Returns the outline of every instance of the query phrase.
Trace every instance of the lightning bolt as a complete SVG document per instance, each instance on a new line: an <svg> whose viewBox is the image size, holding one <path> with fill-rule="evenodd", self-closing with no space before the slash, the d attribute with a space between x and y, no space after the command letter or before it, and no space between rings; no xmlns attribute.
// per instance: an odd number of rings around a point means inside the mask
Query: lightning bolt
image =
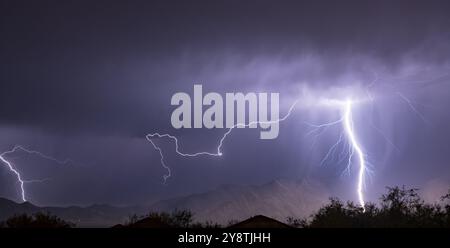
<svg viewBox="0 0 450 248"><path fill-rule="evenodd" d="M21 198L23 202L27 201L25 189L24 184L29 183L44 182L50 180L49 178L38 180L35 179L31 180L24 180L21 174L9 160L7 160L6 156L14 153L18 151L22 151L26 153L40 157L44 159L49 160L58 164L64 165L74 162L69 159L63 160L59 160L55 158L35 150L31 150L19 145L16 145L10 150L4 152L0 154L0 160L16 177L20 185L21 194Z"/></svg>
<svg viewBox="0 0 450 248"><path fill-rule="evenodd" d="M353 125L352 110L353 102L350 100L345 101L328 99L323 99L319 102L328 106L338 106L341 111L341 118L335 121L318 125L305 122L308 125L315 128L307 134L316 133L316 137L325 132L327 128L338 124L342 124L344 130L339 137L339 139L329 150L321 162L322 165L343 141L344 132L349 146L347 160L348 158L347 167L348 171L352 163L355 152L358 158L359 169L358 173L357 192L359 203L365 212L364 190L363 190L365 175L367 168L367 164L366 157L361 146L356 137ZM175 143L175 152L179 155L183 157L212 156L217 157L223 156L222 149L224 142L236 127L247 127L256 124L269 124L282 122L288 118L296 107L298 101L297 99L290 107L287 113L281 118L273 121L261 122L257 121L246 124L242 123L237 124L228 129L220 139L215 152L204 151L193 153L186 153L181 151L178 138L169 134L151 133L146 135L146 138L159 153L161 165L167 170L167 174L163 175L164 184L171 175L170 167L166 166L164 155L162 150L154 141L155 138L167 138L171 140Z"/></svg>
<svg viewBox="0 0 450 248"><path fill-rule="evenodd" d="M347 134L349 140L354 150L357 154L359 162L359 168L358 177L357 190L359 203L365 212L365 204L363 190L364 176L366 169L366 162L365 155L358 141L357 141L353 126L352 109L352 103L350 99L345 102L344 123L344 128Z"/></svg>
<svg viewBox="0 0 450 248"><path fill-rule="evenodd" d="M344 149L346 155L347 163L345 171L349 172L352 164L355 153L357 154L359 169L358 167L357 190L358 201L364 212L365 211L364 188L365 174L368 170L367 165L368 163L362 147L356 138L356 134L354 129L352 112L353 106L353 102L349 99L345 101L335 100L325 100L327 106L338 107L341 112L341 118L335 121L321 124L313 124L305 122L308 126L314 128L306 134L308 135L315 134L314 141L320 135L324 133L329 127L341 124L343 130L340 134L337 142L332 145L321 161L321 165L325 164L335 152L339 145L344 142L343 136L345 136L348 145L348 149ZM344 158L341 153L340 158L337 164L340 164Z"/></svg>
<svg viewBox="0 0 450 248"><path fill-rule="evenodd" d="M24 185L25 182L24 181L21 176L21 175L14 167L9 161L4 158L3 154L1 155L0 156L0 160L7 166L9 170L15 174L18 181L20 185L21 193L21 197L23 202L24 201L25 203L26 199Z"/></svg>
<svg viewBox="0 0 450 248"><path fill-rule="evenodd" d="M180 151L179 140L174 136L169 134L151 133L146 135L146 139L151 143L155 150L159 152L160 156L160 160L163 167L167 170L167 174L163 175L164 183L165 183L167 179L171 176L171 172L170 167L167 166L164 161L164 157L161 147L157 146L153 139L156 138L167 138L173 140L175 144L175 152L179 155L183 157L195 157L204 155L208 156L219 157L223 155L222 150L223 145L225 140L232 132L235 128L244 127L248 127L252 125L259 124L272 124L281 122L287 119L291 114L298 102L299 101L295 101L290 107L287 113L283 117L276 120L270 121L254 121L247 124L243 123L238 123L229 128L224 134L219 141L215 152L209 152L205 151L193 153L185 153Z"/></svg>

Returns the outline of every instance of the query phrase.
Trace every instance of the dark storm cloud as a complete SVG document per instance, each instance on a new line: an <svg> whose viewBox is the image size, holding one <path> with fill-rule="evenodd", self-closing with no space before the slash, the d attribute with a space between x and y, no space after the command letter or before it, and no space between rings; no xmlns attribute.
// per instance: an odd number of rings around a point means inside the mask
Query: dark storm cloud
<svg viewBox="0 0 450 248"><path fill-rule="evenodd" d="M313 53L323 57L320 63L326 66L324 75L338 75L346 64L335 58L367 55L393 66L400 64L404 55L415 52L419 60L441 63L447 59L449 54L448 45L441 37L447 37L450 24L448 14L448 3L444 1L427 3L412 1L365 3L361 1L331 2L327 1L274 3L261 1L239 2L228 2L202 1L169 3L165 2L135 2L128 4L121 2L36 2L4 1L2 11L1 102L2 122L11 125L27 125L66 131L83 130L87 132L123 132L136 135L166 123L154 124L161 118L154 118L167 103L171 93L195 82L204 80L202 70L207 67L209 75L218 74L227 63L244 65L262 56L268 58L281 56L282 60L295 60L305 54ZM242 72L235 71L237 81ZM213 76L208 83L214 85Z"/></svg>
<svg viewBox="0 0 450 248"><path fill-rule="evenodd" d="M428 117L438 126L411 139L410 134L423 129L423 123L398 99L383 100L375 110L374 121L403 149L397 153L363 124L361 134L373 156L378 158L376 184L378 188L397 183L400 177L407 183L415 183L425 160L433 164L426 181L437 171L447 175L446 138L450 136L445 127L450 119L444 106L448 106L448 69L450 54L450 2L443 1L220 1L1 1L0 79L0 125L2 150L16 143L31 144L52 154L81 161L86 167L57 171L51 168L45 169L55 180L46 185L34 186L30 196L36 202L58 204L101 202L130 203L207 190L222 183L253 184L263 183L276 178L301 178L317 172L328 184L339 180L342 168L320 168L313 173L307 169L319 163L323 148L314 158L310 158L312 141L304 138L305 131L298 123L316 114L300 112L282 126L279 139L269 142L258 142L257 132L240 132L229 140L224 149L227 155L221 159L182 160L171 153L172 144L161 142L173 172L173 178L169 187L158 184L164 171L159 164L159 157L144 140L144 133L155 131L175 133L183 138L183 148L193 151L214 147L221 132L207 131L199 133L173 130L170 126L170 98L174 92L184 91L191 93L193 83L203 83L207 91L281 91L283 104L290 104L296 88L303 84L326 91L331 88L348 86L353 81L369 84L377 73L382 82L376 92L393 94L400 89L417 96L417 100L440 108L425 108ZM31 176L43 177L41 161L31 166L20 167ZM323 141L325 149L333 136ZM393 172L389 169L393 164L398 166ZM252 147L251 152L241 147ZM6 173L2 178L11 178ZM10 181L1 184L11 185Z"/></svg>

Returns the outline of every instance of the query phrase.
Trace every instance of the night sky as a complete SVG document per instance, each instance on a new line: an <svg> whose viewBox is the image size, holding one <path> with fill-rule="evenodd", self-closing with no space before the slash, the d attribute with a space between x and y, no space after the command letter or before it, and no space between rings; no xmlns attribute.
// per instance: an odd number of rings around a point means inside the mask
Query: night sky
<svg viewBox="0 0 450 248"><path fill-rule="evenodd" d="M371 173L366 182L367 199L375 201L386 186L403 185L420 188L427 199L434 200L450 186L450 74L450 1L159 1L0 1L0 151L6 151L19 144L62 160L68 158L75 162L62 165L20 151L8 156L26 180L45 179L42 183L26 183L28 201L42 205L63 205L105 203L121 205L144 204L172 197L207 191L224 184L259 185L278 179L295 181L310 180L324 185L333 194L349 200L356 200L355 190L356 176L354 168L347 174L343 165L332 161L320 166L322 159L341 131L339 126L331 128L315 139L307 133L312 129L304 122L317 123L334 121L338 114L335 110L300 107L280 126L279 138L272 140L259 140L259 129L236 129L223 144L224 157L183 158L175 154L173 142L166 139L156 140L163 150L167 165L172 168L172 175L164 185L163 176L167 171L161 166L159 154L144 137L148 132L174 133L180 140L181 149L186 152L215 151L219 139L226 129L175 130L171 125L170 116L174 108L169 102L175 92L188 92L192 97L194 84L202 84L204 92L280 92L280 115L284 114L295 99L305 99L301 92L314 92L315 96L340 97L349 92L355 97L367 98L369 91L374 100L354 107L355 129L371 164ZM20 201L19 186L14 175L5 167L0 167L0 196Z"/></svg>

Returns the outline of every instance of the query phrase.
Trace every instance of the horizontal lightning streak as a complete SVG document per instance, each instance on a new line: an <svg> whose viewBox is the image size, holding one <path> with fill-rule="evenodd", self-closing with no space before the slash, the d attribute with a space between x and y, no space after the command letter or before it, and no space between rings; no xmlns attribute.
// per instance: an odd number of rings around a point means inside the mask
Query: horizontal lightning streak
<svg viewBox="0 0 450 248"><path fill-rule="evenodd" d="M235 128L242 127L248 127L252 125L259 124L272 124L281 122L285 120L290 116L296 105L299 101L295 101L290 107L286 115L279 119L272 121L254 121L247 124L243 123L238 123L229 128L220 139L215 153L205 151L193 153L185 153L180 151L178 138L172 135L168 134L152 133L146 135L146 139L151 143L154 149L158 151L160 155L160 159L162 166L166 169L168 173L163 176L165 182L170 177L171 173L170 167L167 166L164 161L164 156L162 151L160 147L156 145L153 139L156 138L168 138L174 141L175 145L175 152L179 155L185 157L193 157L202 156L202 155L219 157L223 155L222 150L223 145L225 140L231 133Z"/></svg>

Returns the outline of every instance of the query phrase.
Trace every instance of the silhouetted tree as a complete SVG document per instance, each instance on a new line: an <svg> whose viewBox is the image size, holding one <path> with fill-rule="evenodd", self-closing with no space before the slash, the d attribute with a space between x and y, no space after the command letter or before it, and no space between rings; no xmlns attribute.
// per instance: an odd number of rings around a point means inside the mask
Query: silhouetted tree
<svg viewBox="0 0 450 248"><path fill-rule="evenodd" d="M287 217L286 221L288 225L298 228L303 227L307 227L308 223L306 219L299 219L292 217Z"/></svg>
<svg viewBox="0 0 450 248"><path fill-rule="evenodd" d="M189 227L192 228L213 228L211 229L217 228L221 228L223 227L219 224L211 221L207 221L203 223L201 222L196 222L190 225Z"/></svg>
<svg viewBox="0 0 450 248"><path fill-rule="evenodd" d="M381 199L380 207L371 203L366 204L364 209L351 202L343 203L338 198L331 198L330 203L324 206L311 216L310 220L302 219L288 218L288 223L294 226L310 228L333 227L435 227L450 227L450 205L444 201L450 201L450 193L442 197L443 204L426 204L420 197L417 189L407 189L404 187L388 187L386 194L382 195Z"/></svg>

